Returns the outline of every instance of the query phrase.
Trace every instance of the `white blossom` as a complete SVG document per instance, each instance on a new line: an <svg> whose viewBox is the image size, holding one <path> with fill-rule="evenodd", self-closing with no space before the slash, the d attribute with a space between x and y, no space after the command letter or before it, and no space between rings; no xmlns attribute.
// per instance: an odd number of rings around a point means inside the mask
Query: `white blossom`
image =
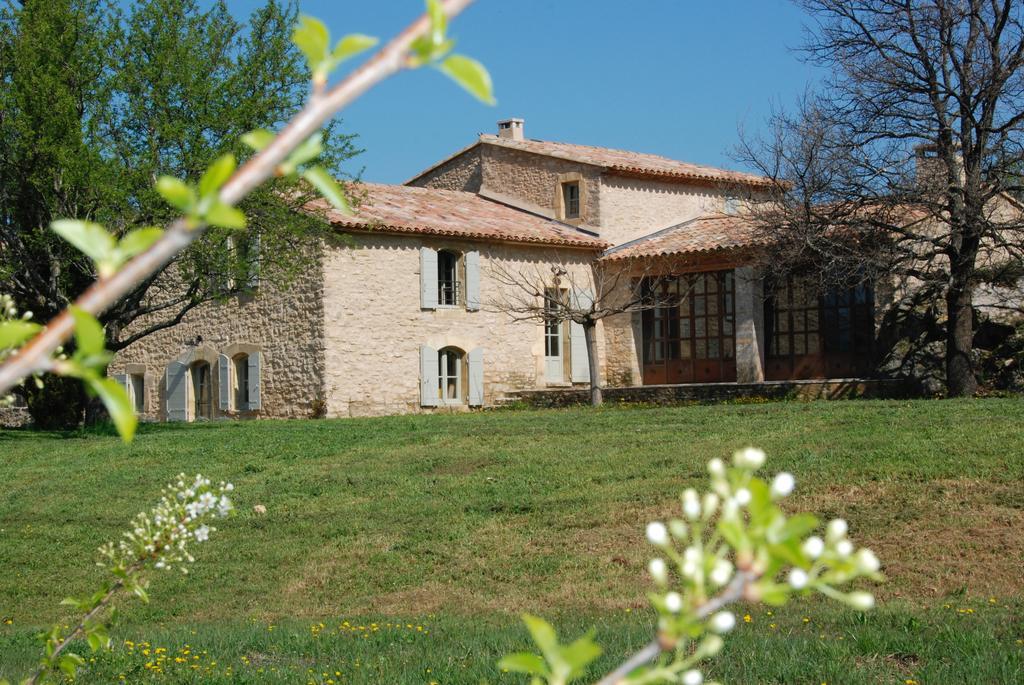
<svg viewBox="0 0 1024 685"><path fill-rule="evenodd" d="M797 568L792 568L788 575L788 582L791 587L798 590L803 589L807 584L809 580L808 574L804 570Z"/></svg>
<svg viewBox="0 0 1024 685"><path fill-rule="evenodd" d="M750 503L751 499L751 494L749 490L745 488L741 488L735 493L734 498L737 504L741 506L745 506Z"/></svg>
<svg viewBox="0 0 1024 685"><path fill-rule="evenodd" d="M811 536L804 541L802 548L805 554L812 560L819 558L823 552L825 547L824 542L819 536Z"/></svg>
<svg viewBox="0 0 1024 685"><path fill-rule="evenodd" d="M650 561L648 565L648 571L652 578L659 584L664 584L667 580L667 566L663 559L655 558Z"/></svg>
<svg viewBox="0 0 1024 685"><path fill-rule="evenodd" d="M710 628L713 632L721 634L727 633L733 629L736 622L735 617L730 611L720 611L712 616L709 623Z"/></svg>
<svg viewBox="0 0 1024 685"><path fill-rule="evenodd" d="M671 532L672 536L679 540L685 540L688 534L688 526L682 520L676 519L669 520L669 531Z"/></svg>
<svg viewBox="0 0 1024 685"><path fill-rule="evenodd" d="M774 498L785 497L792 493L795 487L795 479L793 475L787 472L781 472L774 477L771 487L771 493Z"/></svg>
<svg viewBox="0 0 1024 685"><path fill-rule="evenodd" d="M668 531L663 523L656 521L648 524L646 530L646 536L649 542L658 546L663 546L668 544Z"/></svg>
<svg viewBox="0 0 1024 685"><path fill-rule="evenodd" d="M687 518L691 520L695 520L699 518L701 514L701 505L696 490L692 488L689 488L684 491L682 499L683 511Z"/></svg>
<svg viewBox="0 0 1024 685"><path fill-rule="evenodd" d="M708 463L708 470L711 475L715 477L724 477L726 472L723 460L719 458L713 458Z"/></svg>
<svg viewBox="0 0 1024 685"><path fill-rule="evenodd" d="M203 542L209 539L210 528L205 524L200 526L195 530L194 535L195 539L199 542Z"/></svg>
<svg viewBox="0 0 1024 685"><path fill-rule="evenodd" d="M720 500L718 496L714 493L706 493L703 498L702 504L703 514L705 518L710 518L717 511Z"/></svg>
<svg viewBox="0 0 1024 685"><path fill-rule="evenodd" d="M835 548L837 553L842 557L848 557L853 551L853 544L848 540L844 539L837 542Z"/></svg>
<svg viewBox="0 0 1024 685"><path fill-rule="evenodd" d="M841 539L846 536L848 529L847 523L844 519L838 518L829 522L827 527L826 536L828 540L833 541Z"/></svg>
<svg viewBox="0 0 1024 685"><path fill-rule="evenodd" d="M859 571L863 573L874 573L878 571L880 567L880 562L876 555L869 549L861 549L857 552L856 559L856 563Z"/></svg>
<svg viewBox="0 0 1024 685"><path fill-rule="evenodd" d="M685 685L701 685L704 680L702 673L696 669L692 669L685 672L682 676L681 682Z"/></svg>
<svg viewBox="0 0 1024 685"><path fill-rule="evenodd" d="M749 447L743 450L737 451L734 455L734 464L739 467L757 471L765 462L766 458L764 451L753 447Z"/></svg>
<svg viewBox="0 0 1024 685"><path fill-rule="evenodd" d="M720 587L728 583L732 576L733 568L732 564L727 560L723 559L719 559L714 566L709 576L713 584Z"/></svg>
<svg viewBox="0 0 1024 685"><path fill-rule="evenodd" d="M864 611L868 610L874 607L875 603L874 596L867 592L858 591L850 593L847 597L847 601L852 608Z"/></svg>
<svg viewBox="0 0 1024 685"><path fill-rule="evenodd" d="M672 613L679 613L682 609L682 598L680 594L676 592L669 592L665 597L665 607Z"/></svg>

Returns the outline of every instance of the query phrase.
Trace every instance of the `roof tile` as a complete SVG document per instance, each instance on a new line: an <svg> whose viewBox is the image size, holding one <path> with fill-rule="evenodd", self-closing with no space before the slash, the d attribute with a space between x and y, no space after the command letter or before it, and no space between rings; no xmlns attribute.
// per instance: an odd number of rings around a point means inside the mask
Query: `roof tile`
<svg viewBox="0 0 1024 685"><path fill-rule="evenodd" d="M602 259L611 260L662 256L692 253L703 253L763 245L767 243L752 218L736 215L715 214L703 216L678 224L608 250L602 255Z"/></svg>

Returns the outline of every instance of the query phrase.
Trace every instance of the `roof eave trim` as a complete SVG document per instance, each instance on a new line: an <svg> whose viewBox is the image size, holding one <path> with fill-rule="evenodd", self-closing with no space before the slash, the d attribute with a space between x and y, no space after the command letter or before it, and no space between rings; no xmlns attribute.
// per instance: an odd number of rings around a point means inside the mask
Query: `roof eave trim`
<svg viewBox="0 0 1024 685"><path fill-rule="evenodd" d="M546 246L593 251L604 251L609 244L602 241L599 244L540 239L530 239L503 237L497 237L475 233L464 233L421 227L409 227L386 224L370 226L363 224L350 224L343 221L330 220L332 227L342 232L349 231L370 234L401 235L423 235L444 236L476 242L487 242L509 244L537 246Z"/></svg>

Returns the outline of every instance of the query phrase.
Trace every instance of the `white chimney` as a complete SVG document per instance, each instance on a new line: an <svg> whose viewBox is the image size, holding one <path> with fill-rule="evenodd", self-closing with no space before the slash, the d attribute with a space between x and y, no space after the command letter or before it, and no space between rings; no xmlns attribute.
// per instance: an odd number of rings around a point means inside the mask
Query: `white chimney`
<svg viewBox="0 0 1024 685"><path fill-rule="evenodd" d="M515 140L524 140L524 120L519 118L511 118L504 120L498 121L498 137L501 138Z"/></svg>

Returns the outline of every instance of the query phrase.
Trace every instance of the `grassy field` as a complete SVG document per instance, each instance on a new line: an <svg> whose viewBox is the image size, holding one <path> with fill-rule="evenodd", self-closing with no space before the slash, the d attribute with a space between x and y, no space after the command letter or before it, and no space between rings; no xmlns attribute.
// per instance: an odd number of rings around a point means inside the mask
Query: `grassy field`
<svg viewBox="0 0 1024 685"><path fill-rule="evenodd" d="M728 682L829 683L1021 682L1024 674L1024 402L1009 399L966 402L945 401L796 403L516 412L331 421L263 422L144 427L133 445L123 446L113 436L0 432L0 677L22 674L34 658L36 629L62 617L60 598L92 590L101 578L93 563L95 546L118 535L132 515L150 505L161 485L181 471L234 481L239 512L204 547L190 577L169 574L155 578L150 606L127 601L113 651L98 657L80 681L262 682L513 683L493 666L500 655L528 644L515 615L527 610L550 617L569 635L596 625L605 667L648 639L651 617L645 609L645 522L671 514L681 488L703 483L705 461L751 443L767 449L770 470L790 470L799 478L791 507L849 519L854 540L877 550L890 581L878 590L882 608L865 616L812 599L772 613L751 606L713 673ZM266 506L265 517L251 513L255 504Z"/></svg>

